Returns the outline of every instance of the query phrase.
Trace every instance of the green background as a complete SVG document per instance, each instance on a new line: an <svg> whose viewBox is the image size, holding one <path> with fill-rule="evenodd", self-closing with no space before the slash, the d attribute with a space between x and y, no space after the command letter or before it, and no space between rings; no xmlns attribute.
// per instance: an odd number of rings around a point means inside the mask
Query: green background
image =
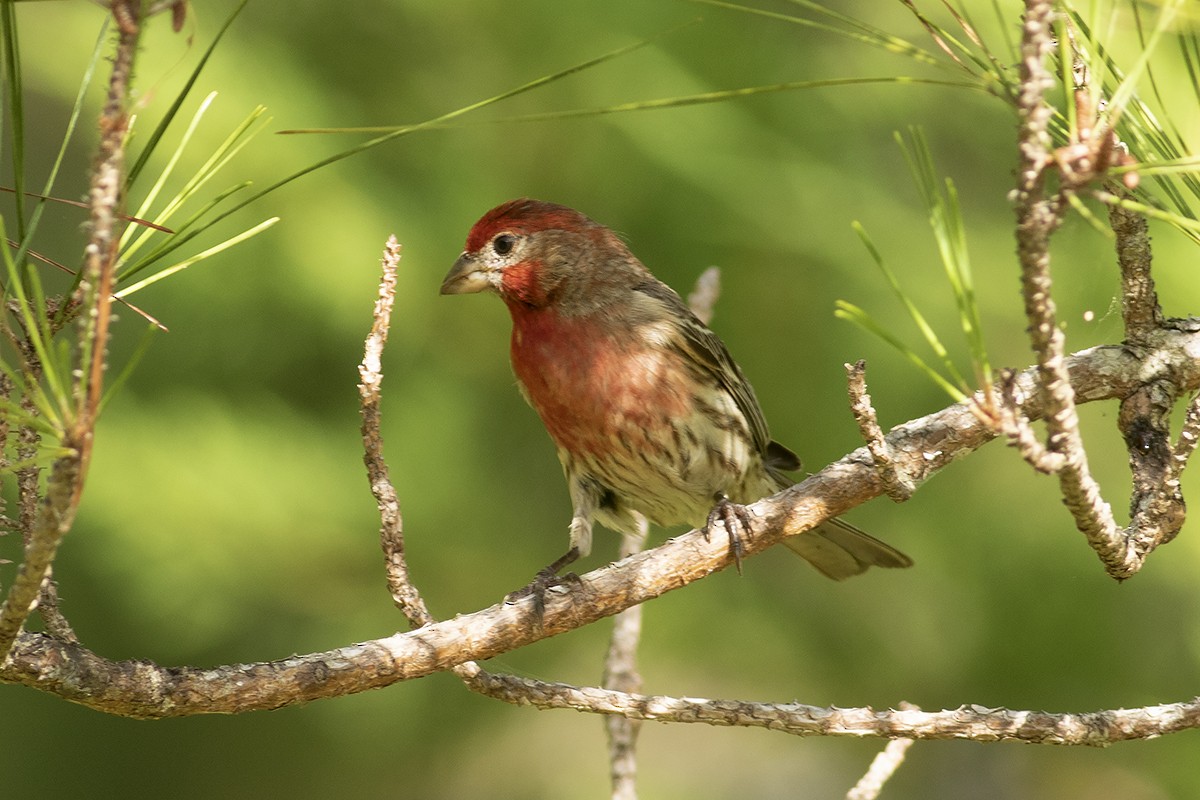
<svg viewBox="0 0 1200 800"><path fill-rule="evenodd" d="M570 506L552 445L517 393L507 360L508 315L494 297L439 297L437 289L475 219L498 202L524 195L570 204L619 231L656 275L685 294L706 266L724 270L715 326L754 383L775 437L799 451L814 470L861 444L845 398L843 362L866 357L871 391L885 428L944 406L948 398L877 340L831 315L836 298L862 305L914 343L916 336L849 225L859 219L947 340L957 343L952 297L893 130L923 125L940 169L959 186L993 363L1029 364L1012 241L1013 115L999 100L961 90L888 84L773 94L713 105L529 124L483 124L484 119L807 79L940 73L805 27L679 1L373 2L346 4L250 3L184 106L189 115L208 91L221 92L196 138L212 148L255 104L266 104L274 121L216 182L264 185L364 137L275 137L281 128L416 123L701 17L636 52L470 117L471 125L415 134L322 170L275 193L221 228L226 236L276 214L283 221L257 239L133 297L168 326L104 416L81 513L56 566L65 611L87 645L104 656L199 666L274 659L387 635L404 625L384 589L375 510L361 466L356 368L368 328L383 241L394 232L405 247L384 381L386 450L403 504L412 577L440 618L492 605L564 549ZM914 704L932 710L967 704L1081 712L1182 700L1198 694L1200 611L1194 580L1200 551L1190 526L1128 583L1109 580L1062 508L1054 479L1034 475L1014 452L997 443L946 470L902 507L878 499L847 517L913 556L917 567L832 584L781 550L648 604L640 663L648 693L846 706ZM0 793L13 797L232 797L295 796L564 798L608 796L602 721L589 715L512 707L468 693L452 676L440 675L375 692L268 713L144 722L112 718L19 686L0 686ZM1098 749L918 742L885 798L1186 798L1200 795L1195 733ZM640 787L644 797L842 797L883 744L875 740L803 739L757 730L646 724L639 745ZM87 2L19 3L31 183L41 185L104 12ZM1054 244L1059 307L1073 350L1122 338L1111 243L1074 218ZM234 4L197 2L183 35L155 18L137 65L145 136ZM599 681L607 622L497 658L489 668L583 685ZM1129 476L1110 402L1083 409L1093 467L1121 517ZM1158 285L1166 313L1180 316L1200 308L1189 243L1155 225ZM37 249L76 266L82 242L82 211L51 206ZM925 34L899 3L837 3L837 7L926 46ZM55 193L83 197L97 96ZM124 310L112 348L114 366L128 358L145 324ZM616 539L601 532L587 570L615 557ZM1179 106L1181 130L1196 134L1195 108ZM1009 2L1007 35L1016 36L1017 9ZM0 542L0 555L17 556L13 538Z"/></svg>

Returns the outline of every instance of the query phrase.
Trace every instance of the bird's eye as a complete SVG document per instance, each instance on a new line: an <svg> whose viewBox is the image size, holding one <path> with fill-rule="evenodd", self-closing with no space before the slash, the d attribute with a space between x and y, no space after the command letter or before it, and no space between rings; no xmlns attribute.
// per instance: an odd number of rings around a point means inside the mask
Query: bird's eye
<svg viewBox="0 0 1200 800"><path fill-rule="evenodd" d="M492 247L496 255L505 256L511 253L516 242L516 237L510 234L505 233L495 237L492 243Z"/></svg>

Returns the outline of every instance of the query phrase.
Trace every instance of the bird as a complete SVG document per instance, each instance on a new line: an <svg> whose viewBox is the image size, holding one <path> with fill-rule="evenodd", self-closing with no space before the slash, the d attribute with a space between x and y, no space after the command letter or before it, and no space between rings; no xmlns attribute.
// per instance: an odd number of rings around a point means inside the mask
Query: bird
<svg viewBox="0 0 1200 800"><path fill-rule="evenodd" d="M756 394L720 338L700 320L674 290L656 278L613 231L568 206L520 197L489 210L469 229L464 248L440 285L441 295L493 292L507 305L512 321L510 356L519 389L541 419L555 445L567 481L572 509L567 552L540 571L527 589L536 592L565 579L558 572L591 552L595 522L618 533L638 535L641 517L661 527L685 523L709 533L719 521L725 527L738 570L750 524L746 505L794 484L785 472L801 469L800 458L771 438ZM873 567L902 568L913 564L909 556L838 518L832 518L783 542L826 577L840 581Z"/></svg>

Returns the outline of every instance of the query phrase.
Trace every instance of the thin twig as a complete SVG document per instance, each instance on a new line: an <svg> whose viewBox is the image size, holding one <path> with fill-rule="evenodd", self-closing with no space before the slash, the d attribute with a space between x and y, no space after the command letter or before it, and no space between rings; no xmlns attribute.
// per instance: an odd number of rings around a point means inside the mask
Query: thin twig
<svg viewBox="0 0 1200 800"><path fill-rule="evenodd" d="M89 239L77 298L87 311L80 317L80 353L91 353L86 362L79 365L75 381L76 414L65 433L62 445L69 452L54 463L44 496L31 523L21 566L0 610L0 663L3 663L41 592L63 537L72 526L90 456L107 349L113 275L117 240L114 227L120 205L125 139L128 123L126 107L140 30L137 0L112 0L111 9L117 23L118 35L106 100L100 122L101 135L89 192L91 214Z"/></svg>
<svg viewBox="0 0 1200 800"><path fill-rule="evenodd" d="M397 271L402 248L395 236L390 234L381 259L381 279L373 313L373 323L364 344L364 357L359 367L364 461L372 494L376 501L381 520L380 538L385 564L385 579L394 603L408 621L413 630L436 622L419 592L411 581L406 559L402 515L398 494L390 479L390 471L384 458L380 403L382 398L382 355L388 336L397 282ZM482 670L472 661L454 666L453 671L470 687Z"/></svg>
<svg viewBox="0 0 1200 800"><path fill-rule="evenodd" d="M642 624L642 605L635 605L620 612L614 618L609 647L606 656L602 684L604 688L627 693L638 693L642 687L641 676L637 668L637 656ZM606 716L605 721L610 767L611 797L615 800L637 800L636 777L637 771L636 744L641 725L641 721L618 716ZM646 520L638 514L639 528L637 534L623 534L620 549L620 558L624 559L641 551L647 532Z"/></svg>
<svg viewBox="0 0 1200 800"><path fill-rule="evenodd" d="M62 538L71 527L76 507L76 489L81 483L80 460L73 456L66 456L56 460L47 484L46 495L40 504L32 528L29 543L24 550L23 559L0 612L0 665L10 653L28 616L34 609Z"/></svg>
<svg viewBox="0 0 1200 800"><path fill-rule="evenodd" d="M57 584L53 576L53 570L49 570L46 576L37 603L36 611L50 634L64 641L72 643L78 643L79 639L73 628L61 610L59 600Z"/></svg>
<svg viewBox="0 0 1200 800"><path fill-rule="evenodd" d="M909 749L915 740L908 738L892 739L875 758L865 774L847 794L846 800L874 800L878 797L887 781L892 777L903 762ZM919 707L902 701L897 707L902 711L920 711Z"/></svg>
<svg viewBox="0 0 1200 800"><path fill-rule="evenodd" d="M36 462L42 438L38 431L31 425L23 424L18 427L16 453L18 462L30 465L17 470L18 505L20 517L14 528L21 530L24 545L28 548L34 540L34 531L37 524L41 494L40 478L42 469ZM30 612L36 611L52 634L68 642L77 642L78 638L59 607L57 587L53 577L52 569L49 565L44 574L38 596L30 608ZM21 393L20 406L23 412L31 418L39 414L31 387L36 388L43 371L34 349L27 339L21 343L23 382L27 390ZM7 398L14 387L5 375ZM7 440L7 420L4 440Z"/></svg>
<svg viewBox="0 0 1200 800"><path fill-rule="evenodd" d="M1077 190L1103 180L1111 166L1133 161L1112 131L1121 109L1116 107L1103 116L1088 82L1088 67L1078 55L1073 66L1077 127L1069 144L1050 153L1048 127L1051 111L1043 94L1054 82L1044 63L1052 46L1053 5L1045 0L1027 0L1022 43L1018 185L1017 189L1018 241L1026 315L1048 405L1046 446L1039 445L1028 423L1016 413L1010 386L1003 386L1002 424L1010 440L1036 469L1057 473L1064 499L1077 524L1111 576L1121 581L1139 571L1149 553L1176 535L1184 523L1185 506L1180 484L1180 461L1174 458L1169 433L1171 411L1183 390L1169 375L1146 380L1123 398L1117 422L1128 450L1133 483L1130 525L1120 528L1091 475L1081 437L1075 403L1063 361L1065 338L1057 323L1051 292L1049 244ZM1165 323L1151 276L1151 251L1146 218L1119 202L1110 203L1109 220L1115 234L1122 287L1122 307L1126 346L1135 353L1154 349ZM1050 197L1046 194L1052 166L1057 170L1058 191Z"/></svg>
<svg viewBox="0 0 1200 800"><path fill-rule="evenodd" d="M389 470L384 456L380 404L382 396L382 355L388 336L396 288L396 275L402 248L393 235L388 237L381 263L381 279L373 313L373 323L364 344L364 357L359 367L364 461L370 485L381 519L380 538L385 564L385 579L393 601L409 622L411 628L418 629L436 622L416 587L412 583L407 565L403 532L403 520L398 494L390 479ZM467 661L450 668L471 689L478 692L478 679L488 674L473 661Z"/></svg>
<svg viewBox="0 0 1200 800"><path fill-rule="evenodd" d="M390 480L388 467L384 458L380 407L382 379L382 356L390 326L390 316L394 303L397 267L401 254L401 246L394 236L389 236L381 263L382 275L374 310L372 328L365 341L364 357L359 367L364 460L371 489L381 517L380 537L385 559L385 575L388 588L398 609L404 614L413 629L434 621L423 600L409 579L404 549L403 522L397 494Z"/></svg>
<svg viewBox="0 0 1200 800"><path fill-rule="evenodd" d="M1030 422L1020 411L1024 399L1018 395L1016 373L1009 369L1002 369L999 375L999 388L1001 395L1001 401L998 406L1002 428L1011 446L1016 448L1024 459L1035 469L1046 474L1053 474L1062 469L1065 459L1061 453L1049 451L1038 438Z"/></svg>
<svg viewBox="0 0 1200 800"><path fill-rule="evenodd" d="M1179 703L1081 713L1058 713L1014 710L973 705L935 712L924 712L917 709L829 708L797 703L769 703L629 694L593 687L579 687L510 676L491 676L488 695L518 705L575 710L588 713L613 714L639 720L676 723L696 723L729 727L759 727L799 736L827 736L900 739L960 739L978 741L1019 741L1028 743L1081 746L1100 746L1200 728L1200 697Z"/></svg>
<svg viewBox="0 0 1200 800"><path fill-rule="evenodd" d="M897 467L878 421L865 381L865 361L860 360L852 364L844 364L847 374L851 410L857 422L887 496L895 502L903 502L910 498L917 488Z"/></svg>
<svg viewBox="0 0 1200 800"><path fill-rule="evenodd" d="M9 440L11 432L8 415L0 415L0 489L3 485L3 479L10 467L11 462L8 457L9 447ZM7 501L2 491L0 491L0 537L6 536L10 532L16 528L15 521L7 516ZM12 396L15 388L14 383L7 373L0 373L0 398L7 402L12 402ZM5 559L0 559L0 564L11 563ZM0 583L0 591L4 587Z"/></svg>
<svg viewBox="0 0 1200 800"><path fill-rule="evenodd" d="M916 740L908 738L891 740L872 762L867 772L847 794L847 800L876 800L884 786L903 762L908 750Z"/></svg>
<svg viewBox="0 0 1200 800"><path fill-rule="evenodd" d="M17 462L30 465L18 469L16 475L17 481L19 524L25 546L29 546L38 510L40 498L42 467L37 465L37 457L41 443L41 435L32 425L24 424L18 428L16 452ZM22 365L22 381L24 385L20 403L21 409L30 419L40 414L33 394L42 377L42 369L33 345L26 339L19 343Z"/></svg>
<svg viewBox="0 0 1200 800"><path fill-rule="evenodd" d="M687 299L689 307L696 316L707 326L711 323L715 310L715 306L720 294L720 267L713 266L708 268L698 277L693 291L689 294Z"/></svg>
<svg viewBox="0 0 1200 800"><path fill-rule="evenodd" d="M876 800L884 786L903 762L908 750L915 741L914 739L892 739L874 759L867 772L847 794L847 800Z"/></svg>
<svg viewBox="0 0 1200 800"><path fill-rule="evenodd" d="M640 692L642 680L637 668L637 656L642 626L642 606L636 605L615 615L605 662L602 684L604 688L625 692ZM640 721L618 716L606 716L605 723L609 755L611 794L612 800L636 800L636 742L641 725ZM690 310L706 325L711 323L720 294L720 268L713 266L701 273L687 299ZM619 554L621 559L641 552L648 530L645 518L637 514L638 530L635 535L623 534Z"/></svg>

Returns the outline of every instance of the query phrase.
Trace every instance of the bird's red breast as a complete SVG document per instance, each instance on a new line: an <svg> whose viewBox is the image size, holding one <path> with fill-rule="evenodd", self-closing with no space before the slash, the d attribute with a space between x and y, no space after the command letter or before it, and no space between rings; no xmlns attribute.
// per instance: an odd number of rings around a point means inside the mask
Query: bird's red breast
<svg viewBox="0 0 1200 800"><path fill-rule="evenodd" d="M513 367L526 395L558 446L574 453L603 456L614 447L662 447L662 443L651 442L646 434L664 419L687 414L690 398L683 370L671 369L667 362L673 354L646 347L632 331L624 331L622 337L613 336L612 321L595 317L563 317L552 309L533 309L510 303L513 319L511 354Z"/></svg>

